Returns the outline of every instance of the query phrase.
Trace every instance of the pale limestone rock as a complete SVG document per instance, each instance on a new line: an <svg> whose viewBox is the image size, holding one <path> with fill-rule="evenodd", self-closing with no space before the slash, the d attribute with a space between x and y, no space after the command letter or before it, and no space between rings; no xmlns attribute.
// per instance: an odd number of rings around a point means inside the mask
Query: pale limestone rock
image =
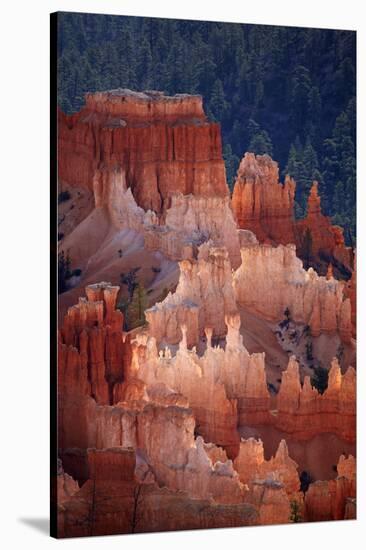
<svg viewBox="0 0 366 550"><path fill-rule="evenodd" d="M266 245L256 245L241 248L242 263L235 273L233 279L233 285L236 299L239 304L266 319L276 322L284 318L284 312L288 307L292 319L297 322L309 325L313 336L317 336L321 333L339 333L340 338L345 342L350 342L352 332L350 300L344 298L344 283L333 278L329 279L317 275L315 271L311 268L307 271L303 269L302 262L296 255L295 245L273 247Z"/></svg>
<svg viewBox="0 0 366 550"><path fill-rule="evenodd" d="M149 323L149 332L160 342L176 344L181 340L181 326L185 325L187 329L187 342L189 347L198 343L199 337L203 336L205 327L212 327L214 337L223 337L226 333L225 315L235 313L237 309L232 284L231 264L226 249L202 245L199 249L198 260L184 260L180 262L180 276L177 288L174 294L169 293L163 302L157 303L151 308L146 311L146 317Z"/></svg>
<svg viewBox="0 0 366 550"><path fill-rule="evenodd" d="M282 439L275 455L267 462L264 457L263 441L250 438L246 440L241 438L239 454L234 461L234 468L238 471L241 482L252 485L256 481L265 479L269 476L282 483L287 493L292 495L298 492L300 488L300 482L297 470L299 466L289 456L286 441Z"/></svg>
<svg viewBox="0 0 366 550"><path fill-rule="evenodd" d="M236 268L240 263L240 254L239 235L230 205L229 197L216 196L210 197L177 194L172 197L170 208L166 211L165 223L157 225L145 223L145 247L150 250L159 250L169 258L175 260L189 259L193 257L192 249L196 248L204 242L210 241L217 247L226 247L232 264Z"/></svg>

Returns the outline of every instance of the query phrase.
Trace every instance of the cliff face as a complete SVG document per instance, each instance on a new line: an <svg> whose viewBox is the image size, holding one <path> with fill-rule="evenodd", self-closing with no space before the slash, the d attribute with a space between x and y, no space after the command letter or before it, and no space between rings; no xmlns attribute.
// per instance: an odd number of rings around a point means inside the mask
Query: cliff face
<svg viewBox="0 0 366 550"><path fill-rule="evenodd" d="M154 336L136 342L133 349L136 376L144 381L149 386L162 383L188 398L189 405L193 410L196 421L196 432L200 434L208 441L224 447L230 457L237 456L239 440L237 426L252 423L258 424L269 421L269 395L266 384L264 354L249 354L243 345L239 331L240 327L240 316L226 316L227 332L225 349L212 346L212 329L206 329L207 346L203 354L198 355L196 349L188 350L187 345L187 329L185 325L180 326L182 337L177 352L172 356L169 347L159 353Z"/></svg>
<svg viewBox="0 0 366 550"><path fill-rule="evenodd" d="M271 159L268 155L256 156L252 153L246 153L240 163L234 187L232 199L233 210L239 227L253 231L260 242L269 241L285 244L295 242L294 223L294 208L295 182L290 178L286 178L284 186L279 181L279 173L278 164Z"/></svg>
<svg viewBox="0 0 366 550"><path fill-rule="evenodd" d="M310 519L352 517L355 497L354 460L340 457L337 480L317 482L310 486L305 503L300 493L297 465L289 455L286 440L281 441L275 454L266 461L262 441L239 440L238 427L272 426L300 441L328 431L350 441L355 437L355 373L351 368L342 376L336 360L330 369L328 388L322 396L312 389L307 377L301 387L298 364L292 359L285 373L277 399L272 402L267 388L264 353L248 353L240 333L240 315L235 311L223 314L225 329L222 333L219 346L214 344L214 327L204 325L209 318L205 309L217 294L223 298L220 308L225 310L225 299L234 304L232 287L228 295L220 291L224 276L231 281L231 269L225 270L226 252L222 263L221 252L204 246L201 250L199 269L192 281L200 281L199 271L205 275L197 288L192 290L188 280L182 282L178 296L189 301L200 298L197 313L205 338L190 350L188 344L188 329L184 323L176 327L180 334L178 343L168 345L153 334L153 323L126 335L122 331L122 316L115 308L118 288L107 283L91 285L86 288L87 297L69 309L59 336L59 403L60 451L67 473L61 472L59 479L59 531L69 536L206 526L286 523L290 521L291 501L296 500L304 517ZM184 519L172 518L167 511L169 506L178 513L184 513ZM220 270L208 265L219 258ZM206 513L196 506L197 501L204 504ZM70 474L83 484L81 490ZM157 516L153 511L157 505L161 513ZM216 310L209 315L218 316Z"/></svg>
<svg viewBox="0 0 366 550"><path fill-rule="evenodd" d="M265 479L269 476L273 479L282 483L287 494L291 496L300 490L300 482L297 470L298 466L295 461L289 457L286 441L282 439L276 453L270 460L266 461L264 457L264 450L262 441L251 438L246 440L241 439L239 453L234 462L234 468L239 472L240 479L243 483L252 484L256 481Z"/></svg>
<svg viewBox="0 0 366 550"><path fill-rule="evenodd" d="M262 156L251 153L246 153L241 161L233 191L232 202L233 210L239 227L253 231L261 243L268 242L275 244L296 244L299 256L312 265L318 265L322 263L331 261L340 271L343 277L351 275L353 267L353 253L351 248L345 246L342 227L332 225L330 219L322 214L317 182L313 183L308 200L307 216L303 219L295 221L294 208L294 200L296 184L292 178L286 176L284 184L279 183L278 165L267 155Z"/></svg>
<svg viewBox="0 0 366 550"><path fill-rule="evenodd" d="M269 320L276 321L283 319L286 308L290 310L291 318L296 322L303 323L309 325L313 336L318 336L322 333L339 333L340 338L345 342L350 342L352 333L351 314L351 304L349 299L344 297L344 283L333 278L320 277L311 267L307 272L303 267L301 260L297 257L294 245L273 247L266 245L253 245L241 249L242 264L235 273L233 282L237 303L245 307Z"/></svg>
<svg viewBox="0 0 366 550"><path fill-rule="evenodd" d="M60 179L70 184L91 187L96 170L101 168L108 169L119 167L125 171L127 184L131 189L138 204L146 210L151 209L158 212L169 206L171 194L178 193L205 196L224 196L228 195L222 151L220 128L218 124L208 122L203 109L201 97L181 94L170 97L158 92L135 93L128 90L122 89L86 95L86 106L79 113L69 116L59 113L59 127L58 162Z"/></svg>
<svg viewBox="0 0 366 550"><path fill-rule="evenodd" d="M350 454L348 458L341 454L337 467L338 476L335 480L325 481L318 481L310 485L305 497L305 505L307 520L312 521L340 520L345 519L356 519L356 505L355 501L356 495L356 465L354 457Z"/></svg>
<svg viewBox="0 0 366 550"><path fill-rule="evenodd" d="M81 489L58 506L58 519L59 535L65 537L144 532L165 531L180 529L196 529L200 528L254 525L258 524L258 512L254 506L245 502L226 504L217 502L208 498L193 498L185 492L172 490L166 487L160 487L150 475L144 475L141 479L136 474L139 468L140 458L133 449L123 449L116 447L99 451L94 449L87 452L88 467L90 478ZM215 476L220 481L220 473Z"/></svg>
<svg viewBox="0 0 366 550"><path fill-rule="evenodd" d="M328 386L323 395L311 386L310 379L307 375L302 386L300 382L299 366L295 359L291 357L287 370L283 373L281 386L277 398L277 405L278 411L275 422L276 426L285 432L293 435L298 439L308 439L319 433L335 433L345 440L354 442L356 438L356 372L351 366L342 376L337 359L333 360L329 373Z"/></svg>
<svg viewBox="0 0 366 550"><path fill-rule="evenodd" d="M332 225L330 218L324 215L321 210L321 200L318 191L318 183L314 181L309 194L307 209L307 215L304 219L296 221L296 243L300 254L305 255L311 258L316 258L322 255L326 259L332 260L334 264L343 267L348 275L353 271L353 253L351 248L345 246L343 231L341 227Z"/></svg>
<svg viewBox="0 0 366 550"><path fill-rule="evenodd" d="M180 325L184 324L187 328L187 336L188 346L197 345L206 327L212 327L214 337L222 337L226 334L225 314L230 314L237 311L232 284L231 263L226 249L211 246L208 242L199 247L197 258L180 262L180 277L176 292L167 296L163 302L157 303L145 313L150 326L150 332L158 341L168 344L177 344L181 338Z"/></svg>
<svg viewBox="0 0 366 550"><path fill-rule="evenodd" d="M229 197L211 197L174 195L171 202L171 207L167 210L164 223L149 225L146 221L144 234L146 249L160 251L169 258L174 260L191 259L199 246L204 242L210 241L217 247L226 247L233 267L238 267L240 263L240 234L237 229L231 208Z"/></svg>

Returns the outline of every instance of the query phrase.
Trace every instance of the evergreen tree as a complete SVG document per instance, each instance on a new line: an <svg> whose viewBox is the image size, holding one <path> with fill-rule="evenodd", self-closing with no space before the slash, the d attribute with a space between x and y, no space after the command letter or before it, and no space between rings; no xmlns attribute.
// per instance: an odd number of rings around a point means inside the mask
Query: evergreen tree
<svg viewBox="0 0 366 550"><path fill-rule="evenodd" d="M228 184L231 191L233 190L234 183L240 160L232 151L230 144L225 144L223 151L223 155L225 163L226 173Z"/></svg>
<svg viewBox="0 0 366 550"><path fill-rule="evenodd" d="M225 98L225 95L222 83L220 79L217 79L214 83L211 94L209 104L209 108L213 114L216 120L220 121L224 121L228 110L228 105Z"/></svg>
<svg viewBox="0 0 366 550"><path fill-rule="evenodd" d="M300 506L297 500L292 500L290 503L291 512L290 517L290 522L297 523L302 521L302 517L300 511Z"/></svg>
<svg viewBox="0 0 366 550"><path fill-rule="evenodd" d="M132 299L128 307L128 316L129 330L145 324L145 310L147 307L147 294L145 289L141 283L138 283L134 290Z"/></svg>
<svg viewBox="0 0 366 550"><path fill-rule="evenodd" d="M356 55L355 33L347 31L264 26L133 17L104 16L92 14L62 13L58 15L58 102L62 110L68 113L75 112L83 106L85 92L122 86L135 90L156 88L172 94L185 92L202 94L207 115L221 122L223 140L224 148L228 177L233 173L230 162L231 154L240 158L249 147L257 153L269 153L293 176L297 184L296 193L297 215L304 213L308 189L315 174L321 185L323 211L345 227L345 234L355 238L356 142ZM339 201L340 185L343 185L343 198ZM253 120L258 127L253 131Z"/></svg>
<svg viewBox="0 0 366 550"><path fill-rule="evenodd" d="M273 156L273 149L272 142L266 130L261 129L258 123L251 119L248 124L248 131L250 142L249 140L248 151L261 155L266 154Z"/></svg>

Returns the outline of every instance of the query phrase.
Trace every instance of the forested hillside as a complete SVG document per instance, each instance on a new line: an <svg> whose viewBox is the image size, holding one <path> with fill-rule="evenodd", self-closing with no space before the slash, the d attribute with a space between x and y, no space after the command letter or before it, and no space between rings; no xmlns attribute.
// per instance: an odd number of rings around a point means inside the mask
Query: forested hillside
<svg viewBox="0 0 366 550"><path fill-rule="evenodd" d="M217 23L145 18L63 13L59 16L59 104L64 111L69 113L79 110L83 103L85 92L122 87L138 90L157 89L171 94L184 92L203 94L206 114L221 123L228 180L231 188L239 162L245 151L268 153L279 162L282 174L289 173L297 182L297 217L304 216L307 196L313 179L319 180L323 209L337 223L343 226L348 243L355 240L356 164L355 152L356 138L356 37L355 32L239 24Z"/></svg>

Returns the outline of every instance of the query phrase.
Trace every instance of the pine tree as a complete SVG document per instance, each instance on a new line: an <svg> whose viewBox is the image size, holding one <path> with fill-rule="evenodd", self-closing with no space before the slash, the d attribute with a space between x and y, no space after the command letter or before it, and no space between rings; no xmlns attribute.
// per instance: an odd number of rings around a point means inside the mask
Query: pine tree
<svg viewBox="0 0 366 550"><path fill-rule="evenodd" d="M223 149L223 155L225 163L226 172L227 180L229 187L232 192L234 183L240 160L239 157L233 154L230 144L226 144Z"/></svg>
<svg viewBox="0 0 366 550"><path fill-rule="evenodd" d="M147 294L145 289L141 283L138 283L133 293L132 299L128 307L129 330L145 324L145 310L147 307Z"/></svg>
<svg viewBox="0 0 366 550"><path fill-rule="evenodd" d="M225 95L222 83L220 79L217 79L214 84L212 90L209 103L209 107L215 118L215 120L221 121L225 120L228 109L228 105L225 98Z"/></svg>
<svg viewBox="0 0 366 550"><path fill-rule="evenodd" d="M300 506L297 500L292 500L290 503L291 512L290 517L290 522L297 523L302 521L302 517L300 511Z"/></svg>
<svg viewBox="0 0 366 550"><path fill-rule="evenodd" d="M84 92L120 86L137 90L156 88L172 94L185 92L202 94L207 115L221 122L223 144L231 146L232 153L240 158L249 147L259 153L268 152L278 161L281 168L286 167L297 183L296 197L297 209L303 216L310 176L314 169L307 166L314 152L318 159L317 180L321 174L322 207L327 214L334 216L346 229L345 234L355 235L356 146L355 58L356 44L355 33L340 31L201 22L132 17L103 16L92 14L63 13L59 15L58 50L58 102L63 111L70 113L79 110L84 104ZM342 182L344 194L342 202L334 197L337 182ZM225 158L229 171L229 151L226 147ZM250 121L255 121L259 128L254 133ZM308 139L313 151L305 151Z"/></svg>

